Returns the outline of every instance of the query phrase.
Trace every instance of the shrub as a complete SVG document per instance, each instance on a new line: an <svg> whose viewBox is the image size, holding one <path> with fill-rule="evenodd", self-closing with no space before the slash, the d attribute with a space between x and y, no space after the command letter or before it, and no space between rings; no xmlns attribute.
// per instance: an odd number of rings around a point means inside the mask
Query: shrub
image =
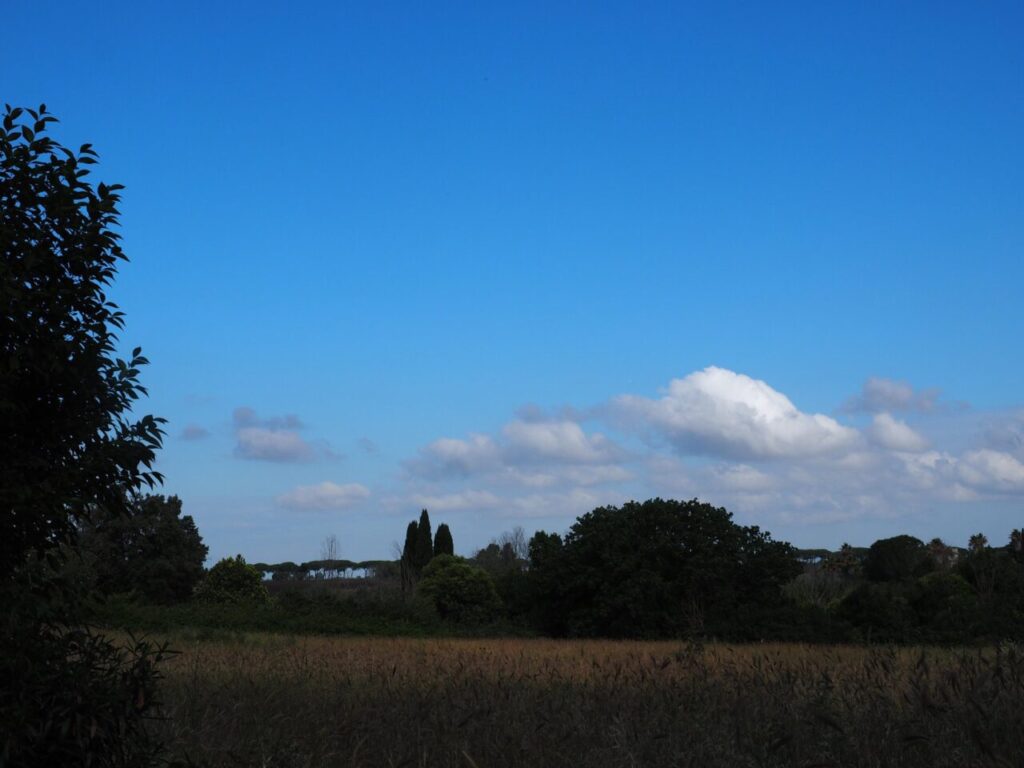
<svg viewBox="0 0 1024 768"><path fill-rule="evenodd" d="M262 575L239 554L235 557L224 558L212 567L195 591L196 599L203 602L226 603L267 603L270 597L265 586L262 582Z"/></svg>
<svg viewBox="0 0 1024 768"><path fill-rule="evenodd" d="M483 623L495 620L502 610L502 604L492 578L484 571L471 565L464 559L453 555L441 555L432 559L423 572L423 577L419 585L419 595L433 605L441 619L461 623Z"/></svg>

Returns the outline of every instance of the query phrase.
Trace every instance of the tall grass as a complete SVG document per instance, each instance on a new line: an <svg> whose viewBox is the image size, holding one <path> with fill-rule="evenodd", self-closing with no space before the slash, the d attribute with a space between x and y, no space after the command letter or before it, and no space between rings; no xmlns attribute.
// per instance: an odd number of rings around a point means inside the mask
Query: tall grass
<svg viewBox="0 0 1024 768"><path fill-rule="evenodd" d="M291 638L265 635L206 640L178 637L175 644L184 652L167 666L165 736L175 751L210 765L313 766L615 766L1019 766L1024 760L1024 660L1016 647L967 652L782 645L697 647L671 643L575 642L544 640L488 640Z"/></svg>

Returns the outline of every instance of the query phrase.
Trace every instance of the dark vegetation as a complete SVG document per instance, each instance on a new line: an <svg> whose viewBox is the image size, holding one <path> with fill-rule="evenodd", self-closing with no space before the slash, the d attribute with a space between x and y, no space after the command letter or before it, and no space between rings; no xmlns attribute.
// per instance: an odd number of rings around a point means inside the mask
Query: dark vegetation
<svg viewBox="0 0 1024 768"><path fill-rule="evenodd" d="M124 257L117 234L119 185L90 184L89 171L97 156L88 144L73 152L46 136L54 119L42 105L38 110L5 109L0 132L0 413L3 437L0 446L0 763L19 766L144 765L160 750L149 729L163 649L138 640L119 645L92 632L82 621L83 590L69 570L80 559L79 534L92 521L133 516L135 495L161 479L151 468L162 436L160 419L133 416L131 409L144 390L137 378L146 361L138 347L124 360L114 350L124 318L104 293Z"/></svg>
<svg viewBox="0 0 1024 768"><path fill-rule="evenodd" d="M953 548L936 539L927 544L906 535L879 540L868 548L797 550L755 527L736 525L727 511L699 501L653 500L597 509L580 517L564 536L540 531L528 539L521 528L505 533L467 559L449 553L451 533L443 523L433 537L427 511L410 523L400 560L356 562L338 559L253 566L239 556L218 562L188 596L175 602L152 600L153 589L106 590L117 598L95 604L95 619L114 626L165 630L185 626L254 631L420 635L527 635L624 638L964 645L1003 640L1024 641L1024 560L1017 530L1005 547L991 547L979 535L964 549ZM192 561L160 566L163 573L193 574L201 540L178 550ZM140 559L138 580L131 573L131 560L117 561L123 585L144 584L154 565ZM93 530L89 563L103 571L92 552L119 552ZM197 538L190 518L165 515L177 521L182 539ZM178 507L158 496L139 508ZM129 520L108 529L123 539ZM110 583L86 576L84 582Z"/></svg>

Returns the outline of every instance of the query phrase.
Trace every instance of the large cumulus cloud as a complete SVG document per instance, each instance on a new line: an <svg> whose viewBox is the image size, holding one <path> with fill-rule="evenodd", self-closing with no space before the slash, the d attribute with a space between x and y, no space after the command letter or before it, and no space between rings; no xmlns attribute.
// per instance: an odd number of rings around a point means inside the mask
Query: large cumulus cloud
<svg viewBox="0 0 1024 768"><path fill-rule="evenodd" d="M619 423L626 429L651 433L663 437L680 453L722 456L740 460L807 457L839 452L855 445L859 438L858 431L842 425L828 415L803 413L784 395L762 381L718 367L709 368L672 381L661 399L651 399L636 395L622 395L614 400L611 407Z"/></svg>

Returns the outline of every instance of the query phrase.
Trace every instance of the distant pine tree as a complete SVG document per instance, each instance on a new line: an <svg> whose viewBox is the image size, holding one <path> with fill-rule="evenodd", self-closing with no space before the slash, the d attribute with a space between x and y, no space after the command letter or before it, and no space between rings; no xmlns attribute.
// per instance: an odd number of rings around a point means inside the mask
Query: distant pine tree
<svg viewBox="0 0 1024 768"><path fill-rule="evenodd" d="M447 524L443 523L439 525L435 535L433 547L433 554L435 557L443 554L454 555L454 550L453 539L449 528Z"/></svg>

